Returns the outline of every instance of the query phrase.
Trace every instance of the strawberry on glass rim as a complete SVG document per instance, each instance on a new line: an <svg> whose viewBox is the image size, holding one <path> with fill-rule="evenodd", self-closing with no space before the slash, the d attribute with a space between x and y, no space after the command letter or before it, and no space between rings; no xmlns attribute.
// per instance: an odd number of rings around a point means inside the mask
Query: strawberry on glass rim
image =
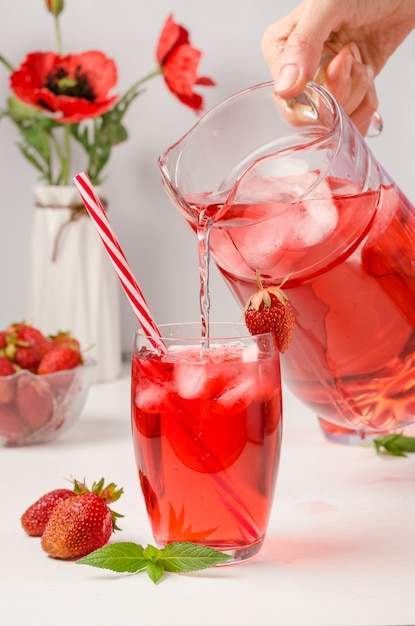
<svg viewBox="0 0 415 626"><path fill-rule="evenodd" d="M278 350L282 353L286 351L290 344L294 328L295 319L292 307L286 295L279 286L263 287L259 272L260 271L256 270L256 278L259 289L250 297L244 309L245 323L251 335L256 335L269 332L273 332L276 340Z"/></svg>

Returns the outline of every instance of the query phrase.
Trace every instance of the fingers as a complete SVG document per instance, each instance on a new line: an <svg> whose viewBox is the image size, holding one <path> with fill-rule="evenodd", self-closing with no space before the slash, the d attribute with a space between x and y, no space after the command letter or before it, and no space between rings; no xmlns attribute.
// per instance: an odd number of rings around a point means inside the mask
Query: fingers
<svg viewBox="0 0 415 626"><path fill-rule="evenodd" d="M262 52L270 70L275 83L275 89L277 93L284 97L293 97L299 94L304 88L307 82L311 80L319 64L321 56L321 45L317 45L312 41L297 30L294 37L287 40L283 38L275 38L273 29L271 26L263 37L262 44Z"/></svg>
<svg viewBox="0 0 415 626"><path fill-rule="evenodd" d="M372 116L377 109L378 101L374 83L374 73L371 66L364 64L358 47L351 33L347 33L342 27L350 17L345 9L346 3L336 4L328 0L304 0L291 14L271 25L264 34L262 41L262 51L274 81L276 93L286 99L294 98L302 91L310 80L321 82L330 90L364 136L370 125ZM321 62L329 49L331 57L321 70ZM321 71L315 75L319 67Z"/></svg>
<svg viewBox="0 0 415 626"><path fill-rule="evenodd" d="M281 20L273 24L265 31L262 41L262 52L270 70L275 84L275 89L278 94L286 98L295 97L303 90L307 82L313 78L320 63L324 44L330 33L337 25L339 17L338 12L334 11L330 3L319 0L319 9L318 13L312 4L305 1L290 14Z"/></svg>
<svg viewBox="0 0 415 626"><path fill-rule="evenodd" d="M363 135L367 133L373 115L376 111L378 106L378 100L374 83L374 72L370 66L363 64L359 51L356 45L352 43L346 46L327 64L322 82L335 97Z"/></svg>
<svg viewBox="0 0 415 626"><path fill-rule="evenodd" d="M363 136L366 136L371 125L373 116L376 114L378 101L375 89L373 88L362 101L360 105L350 116L356 126ZM375 134L380 131L379 129Z"/></svg>

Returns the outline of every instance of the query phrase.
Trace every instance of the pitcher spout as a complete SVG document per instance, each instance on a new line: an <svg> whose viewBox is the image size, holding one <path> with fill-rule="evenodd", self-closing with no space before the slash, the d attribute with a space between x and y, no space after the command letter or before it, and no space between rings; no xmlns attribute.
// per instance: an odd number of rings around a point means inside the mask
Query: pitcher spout
<svg viewBox="0 0 415 626"><path fill-rule="evenodd" d="M192 220L197 219L197 206L208 204L217 207L218 217L222 218L231 203L252 201L253 188L258 187L255 181L262 179L277 181L288 176L301 176L307 172L310 186L301 190L301 196L306 196L328 173L340 149L341 124L339 110L322 87L307 88L299 98L288 102L275 95L272 83L265 83L246 90L229 98L208 112L179 140L160 156L159 165L164 185L174 204ZM267 187L273 201L278 193L278 184Z"/></svg>

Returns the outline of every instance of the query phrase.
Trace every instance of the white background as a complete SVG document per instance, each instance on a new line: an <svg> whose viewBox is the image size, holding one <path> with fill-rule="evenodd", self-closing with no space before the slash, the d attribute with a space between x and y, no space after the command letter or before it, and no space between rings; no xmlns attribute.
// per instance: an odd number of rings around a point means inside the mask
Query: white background
<svg viewBox="0 0 415 626"><path fill-rule="evenodd" d="M298 0L157 0L153 2L141 0L67 0L61 20L65 53L99 49L115 59L119 72L119 93L123 93L130 85L155 67L155 49L159 33L169 13L189 30L192 44L203 52L199 75L211 76L218 86L201 89L207 110L232 93L270 78L260 50L260 40L267 26L296 6ZM138 279L157 323L199 319L196 240L167 198L161 183L157 162L158 155L190 128L197 119L194 112L180 104L168 91L162 79L158 77L150 83L147 90L132 106L126 118L130 139L114 149L108 172L110 191L110 219ZM24 159L16 147L17 131L8 120L2 120L0 128L0 328L24 318L28 242L33 209L32 187L37 181L35 170ZM385 127L381 136L369 142L378 159L410 199L415 200L414 158L415 60L414 40L411 35L389 62L377 80L380 108ZM44 6L44 0L0 0L0 53L16 66L20 64L26 53L41 50L56 50L53 19ZM212 319L240 319L240 310L215 270L211 279ZM120 288L123 351L129 352L136 323L129 305ZM9 94L7 69L0 67L0 106L4 105ZM75 165L76 172L85 169L81 158Z"/></svg>

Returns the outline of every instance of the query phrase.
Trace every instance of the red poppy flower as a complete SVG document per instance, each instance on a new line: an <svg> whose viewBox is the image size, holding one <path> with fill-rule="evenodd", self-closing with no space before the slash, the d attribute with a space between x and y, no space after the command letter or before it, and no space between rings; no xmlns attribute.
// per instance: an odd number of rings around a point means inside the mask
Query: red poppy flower
<svg viewBox="0 0 415 626"><path fill-rule="evenodd" d="M164 78L169 89L182 103L199 112L203 107L203 100L201 96L193 91L194 85L212 86L216 84L208 77L198 77L197 72L201 55L200 51L191 46L188 31L173 21L172 16L169 16L164 26L160 36L156 52L157 60L162 68Z"/></svg>
<svg viewBox="0 0 415 626"><path fill-rule="evenodd" d="M19 99L28 104L52 113L58 113L57 122L74 123L98 116L108 111L119 96L108 96L109 91L117 84L117 70L114 62L99 51L90 51L77 55L59 56L52 52L43 53L39 52L28 54L19 68L10 75L10 86L14 93Z"/></svg>

